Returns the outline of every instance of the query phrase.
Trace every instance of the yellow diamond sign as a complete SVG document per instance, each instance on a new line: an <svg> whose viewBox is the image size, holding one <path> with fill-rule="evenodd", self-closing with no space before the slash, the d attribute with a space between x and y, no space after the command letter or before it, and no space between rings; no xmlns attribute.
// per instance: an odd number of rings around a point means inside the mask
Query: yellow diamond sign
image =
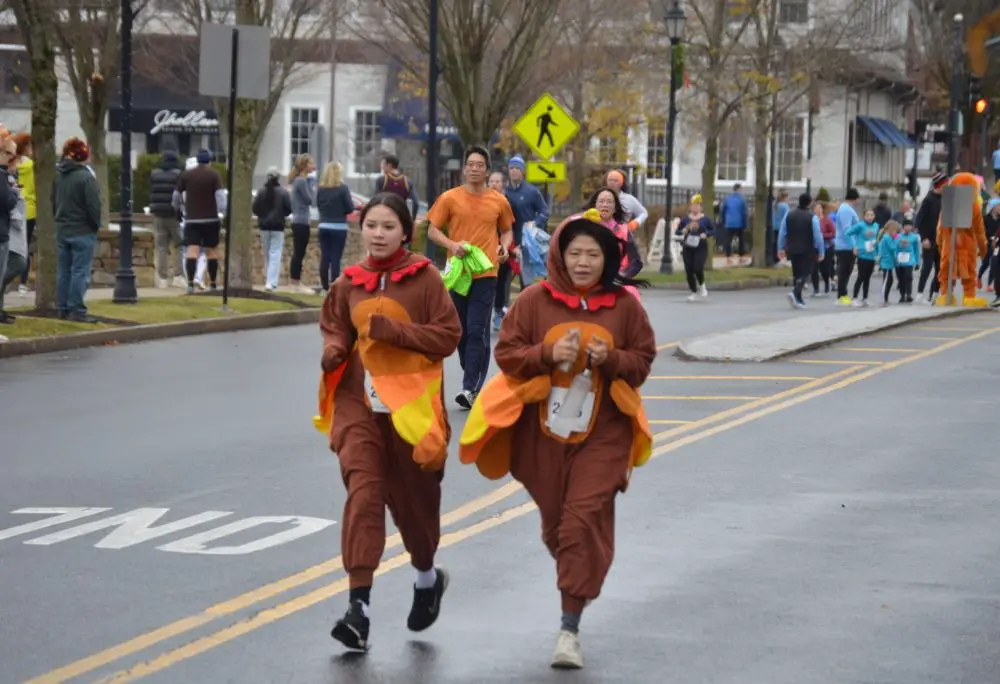
<svg viewBox="0 0 1000 684"><path fill-rule="evenodd" d="M551 94L545 93L525 112L515 125L514 130L523 141L541 158L548 159L553 156L578 133L580 126L560 105Z"/></svg>

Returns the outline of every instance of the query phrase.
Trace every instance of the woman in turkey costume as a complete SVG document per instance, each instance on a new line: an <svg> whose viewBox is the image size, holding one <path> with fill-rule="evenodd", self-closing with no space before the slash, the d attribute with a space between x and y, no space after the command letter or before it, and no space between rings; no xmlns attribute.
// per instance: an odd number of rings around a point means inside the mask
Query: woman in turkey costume
<svg viewBox="0 0 1000 684"><path fill-rule="evenodd" d="M624 288L645 283L620 277L621 245L616 236L604 226L596 210L565 220L554 233L548 261L549 279L526 289L508 312L494 353L501 372L484 387L471 411L460 441L462 462L475 463L485 477L498 480L509 472L526 488L540 510L543 542L556 561L563 618L551 666L569 669L583 666L577 630L585 604L598 597L613 558L615 497L626 488L632 469L643 464L651 454L652 437L638 390L649 374L656 352L654 334L644 307Z"/></svg>
<svg viewBox="0 0 1000 684"><path fill-rule="evenodd" d="M337 454L348 495L342 521L342 554L350 585L349 609L333 628L332 636L350 649L367 650L369 630L368 609L373 578L384 551L386 532L385 507L390 511L416 571L414 598L407 624L412 631L426 630L436 620L449 575L433 566L440 535L440 487L451 432L442 400L443 360L455 352L462 332L457 313L439 274L427 258L410 253L404 246L412 238L413 224L408 208L396 194L379 194L361 212L362 239L369 255L362 263L349 267L330 289L324 303L320 323L324 341L318 429L329 433L330 447Z"/></svg>

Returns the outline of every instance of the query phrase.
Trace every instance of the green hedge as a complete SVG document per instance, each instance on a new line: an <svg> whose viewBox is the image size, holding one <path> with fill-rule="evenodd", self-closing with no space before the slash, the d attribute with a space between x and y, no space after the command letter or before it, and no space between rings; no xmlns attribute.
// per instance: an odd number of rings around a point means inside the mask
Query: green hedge
<svg viewBox="0 0 1000 684"><path fill-rule="evenodd" d="M159 154L140 154L137 159L137 163L132 176L133 212L142 213L144 209L149 203L149 180L151 171L155 169L159 163L161 158ZM111 212L116 213L121 211L121 179L122 167L120 155L108 155L108 188ZM227 171L226 165L218 162L213 162L212 167L216 169L225 181Z"/></svg>

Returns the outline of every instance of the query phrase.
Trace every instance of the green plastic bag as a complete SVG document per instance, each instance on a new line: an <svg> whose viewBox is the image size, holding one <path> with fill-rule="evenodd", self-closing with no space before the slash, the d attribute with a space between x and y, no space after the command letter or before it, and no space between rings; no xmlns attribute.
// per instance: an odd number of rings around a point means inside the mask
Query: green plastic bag
<svg viewBox="0 0 1000 684"><path fill-rule="evenodd" d="M466 253L465 257L452 256L448 261L442 277L447 289L453 291L461 296L467 296L474 276L491 271L494 267L492 262L481 249L475 246L466 244Z"/></svg>

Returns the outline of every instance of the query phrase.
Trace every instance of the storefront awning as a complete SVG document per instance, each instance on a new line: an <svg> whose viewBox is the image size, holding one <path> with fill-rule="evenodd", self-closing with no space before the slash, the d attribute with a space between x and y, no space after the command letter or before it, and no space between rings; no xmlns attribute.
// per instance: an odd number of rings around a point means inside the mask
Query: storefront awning
<svg viewBox="0 0 1000 684"><path fill-rule="evenodd" d="M867 128L875 137L878 142L885 146L890 147L913 148L917 145L892 122L881 118L865 116L858 116L857 119L859 123Z"/></svg>

